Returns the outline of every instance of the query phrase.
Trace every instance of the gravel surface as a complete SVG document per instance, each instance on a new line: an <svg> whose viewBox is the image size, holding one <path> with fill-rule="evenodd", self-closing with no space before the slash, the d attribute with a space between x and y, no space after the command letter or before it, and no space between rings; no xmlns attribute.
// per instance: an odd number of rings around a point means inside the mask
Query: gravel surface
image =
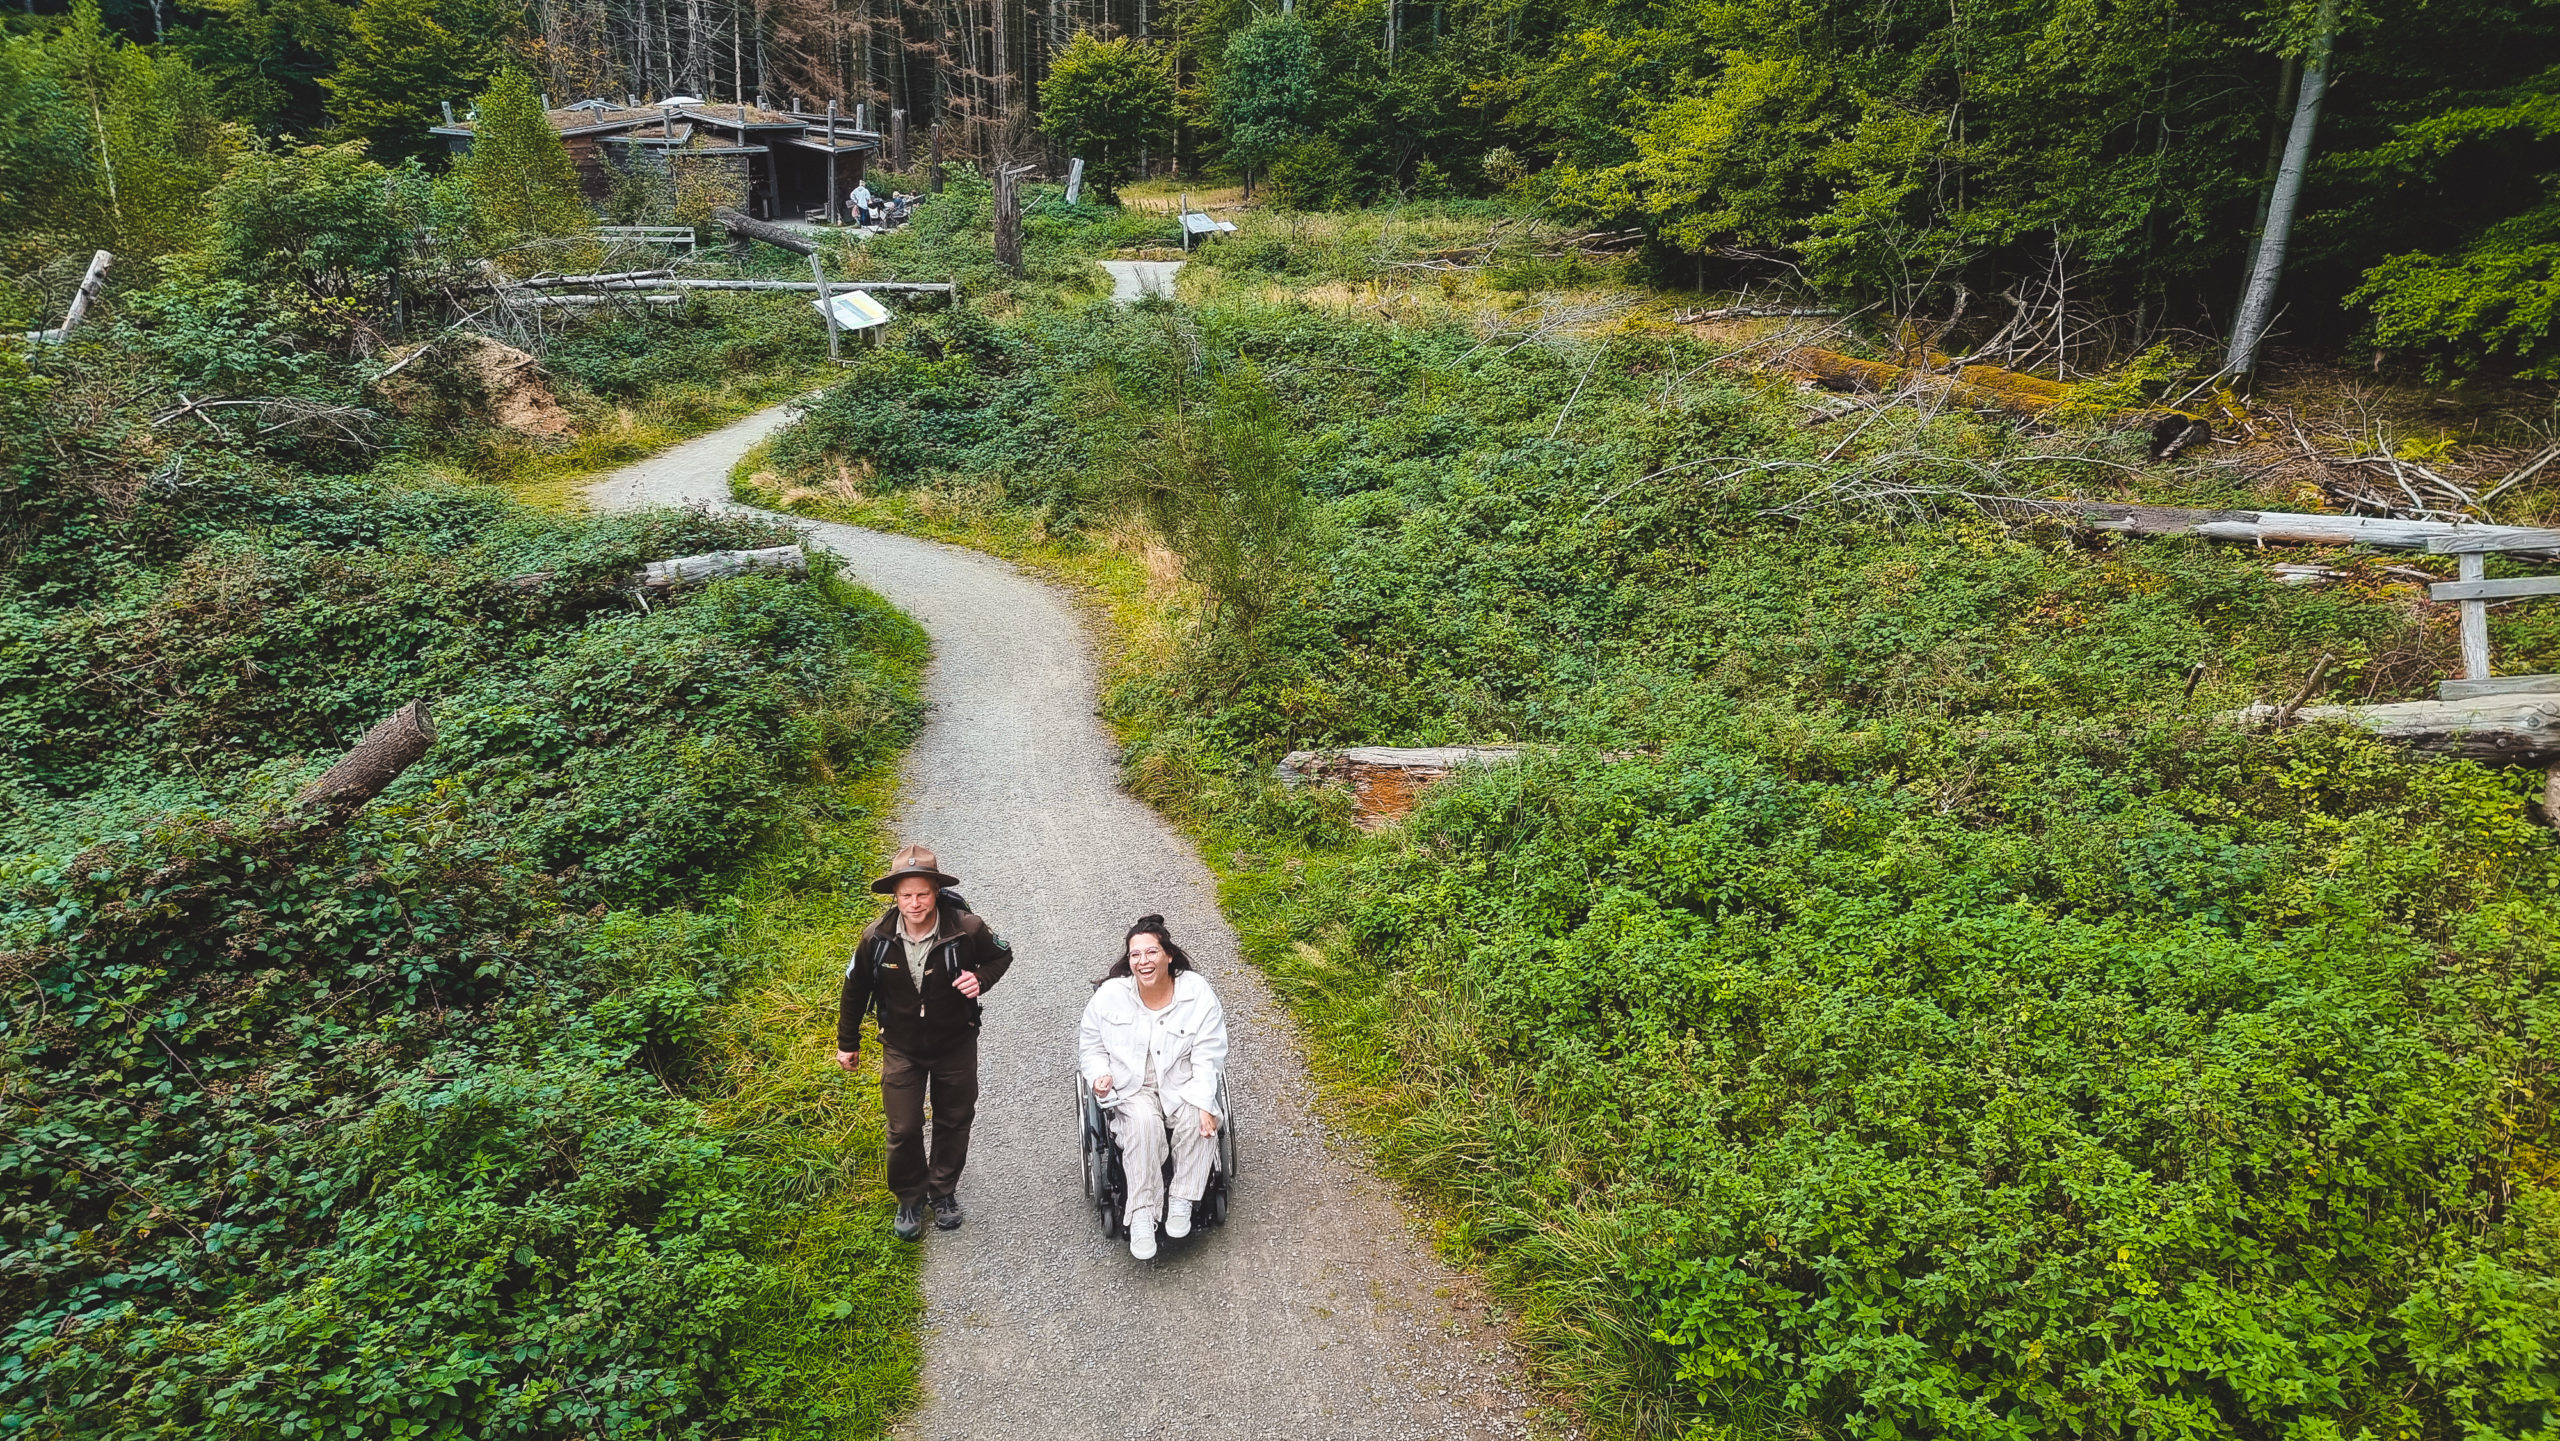
<svg viewBox="0 0 2560 1441"><path fill-rule="evenodd" d="M1130 305L1146 295L1171 301L1175 295L1175 278L1183 263L1176 261L1102 261L1101 265L1111 276L1114 282L1113 301L1122 306Z"/></svg>
<svg viewBox="0 0 2560 1441"><path fill-rule="evenodd" d="M857 577L924 624L934 643L927 728L907 759L898 838L930 845L1018 957L1008 980L988 994L980 1104L959 1232L926 1232L926 1401L904 1429L913 1438L1493 1438L1537 1435L1502 1337L1471 1280L1439 1262L1391 1190L1314 1113L1312 1087L1288 1018L1238 951L1206 868L1167 822L1118 788L1115 747L1097 718L1097 667L1081 615L1064 593L978 552L836 524L797 521L814 541L845 557ZM1073 1047L1077 1017L1129 922L1159 911L1224 998L1234 1039L1230 1086L1241 1157L1231 1218L1140 1263L1102 1235L1080 1184ZM788 417L776 407L608 477L589 493L601 508L726 501L729 466Z"/></svg>

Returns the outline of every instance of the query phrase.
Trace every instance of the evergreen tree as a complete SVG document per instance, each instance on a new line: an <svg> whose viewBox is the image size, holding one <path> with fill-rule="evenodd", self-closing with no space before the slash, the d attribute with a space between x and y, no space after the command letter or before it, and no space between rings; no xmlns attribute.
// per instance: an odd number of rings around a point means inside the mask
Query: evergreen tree
<svg viewBox="0 0 2560 1441"><path fill-rule="evenodd" d="M1136 174L1142 151L1167 137L1175 121L1176 89L1170 57L1161 48L1122 37L1106 41L1081 31L1056 58L1040 92L1042 129L1071 154L1086 159L1085 180L1105 199L1115 198L1119 182Z"/></svg>
<svg viewBox="0 0 2560 1441"><path fill-rule="evenodd" d="M581 198L576 170L560 137L543 110L534 78L511 68L501 72L475 103L474 134L470 150L456 161L453 172L456 185L468 199L474 225L483 243L495 249L528 238L569 234L587 228L593 221Z"/></svg>
<svg viewBox="0 0 2560 1441"><path fill-rule="evenodd" d="M1229 39L1216 85L1216 119L1224 132L1229 158L1249 172L1267 163L1285 147L1306 135L1313 126L1318 102L1321 61L1313 33L1305 23L1291 15L1259 18Z"/></svg>
<svg viewBox="0 0 2560 1441"><path fill-rule="evenodd" d="M376 159L391 160L429 150L428 128L438 117L440 102L472 93L494 75L503 36L501 27L482 7L457 0L364 0L353 13L336 72L320 82L328 97L328 111L341 138L363 139Z"/></svg>

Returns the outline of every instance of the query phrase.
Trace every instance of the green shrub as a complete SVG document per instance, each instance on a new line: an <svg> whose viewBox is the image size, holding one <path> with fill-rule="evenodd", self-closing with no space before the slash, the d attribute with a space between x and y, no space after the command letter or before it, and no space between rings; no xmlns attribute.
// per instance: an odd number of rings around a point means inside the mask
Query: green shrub
<svg viewBox="0 0 2560 1441"><path fill-rule="evenodd" d="M716 1012L771 976L730 891L757 855L862 820L832 778L873 768L914 733L920 636L888 606L833 577L730 579L638 606L627 585L643 560L783 540L788 531L696 510L571 520L395 473L327 478L210 445L164 456L75 369L53 388L0 389L27 429L10 459L24 544L0 589L0 730L8 739L0 844L0 1417L49 1437L871 1435L909 1388L910 1257L870 1225L841 1144L818 1177L779 1170L763 1137L713 1120ZM413 697L435 703L438 743L345 824L292 807L293 791L386 711ZM65 434L143 437L81 472L62 464ZM115 465L164 467L153 485ZM823 864L799 883L837 885Z"/></svg>
<svg viewBox="0 0 2560 1441"><path fill-rule="evenodd" d="M2354 731L2247 732L2217 717L2251 700L2293 697L2324 651L2326 699L2422 694L2454 657L2378 557L2324 555L2348 577L2324 588L2281 585L2261 554L2184 539L2094 543L1953 506L1923 523L1820 500L1876 458L1906 488L2121 486L2139 439L2086 430L2030 438L1968 417L1888 412L1855 434L1809 427L1788 395L1740 387L1690 341L1641 333L1534 344L1535 311L1493 330L1362 322L1299 306L1213 305L1167 315L1027 313L969 365L974 429L918 466L970 483L1017 475L1068 425L1108 469L1194 478L1198 397L1215 386L1258 386L1309 508L1309 545L1266 596L1249 655L1202 612L1173 612L1179 649L1117 676L1107 701L1132 789L1204 832L1253 957L1295 1004L1340 1099L1439 1208L1446 1247L1486 1264L1547 1374L1608 1435L2407 1437L2540 1436L2560 1411L2560 1209L2551 1192L2555 845L2530 812L2540 773L2408 757ZM1505 742L1541 747L1524 764L1451 784L1402 826L1355 840L1341 791L1281 792L1269 767L1298 748ZM2261 504L2218 468L2166 466L2113 493L2188 505ZM2560 633L2529 616L2501 616L2496 643L2532 668ZM884 413L958 377L904 361ZM1194 544L1185 576L1213 590L1217 558ZM1296 250L1270 231L1220 259ZM1156 514L1155 530L1181 550L1186 516Z"/></svg>

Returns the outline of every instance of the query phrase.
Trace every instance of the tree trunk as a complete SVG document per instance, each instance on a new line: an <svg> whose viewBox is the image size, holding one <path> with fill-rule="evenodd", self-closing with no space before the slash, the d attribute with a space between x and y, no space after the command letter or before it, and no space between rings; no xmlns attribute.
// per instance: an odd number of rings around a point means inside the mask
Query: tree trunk
<svg viewBox="0 0 2560 1441"><path fill-rule="evenodd" d="M2270 123L2268 127L2268 146L2261 180L2258 186L2252 224L2247 236L2240 297L2245 300L2254 273L2257 248L2263 237L2273 191L2280 173L2290 125ZM2281 64L2273 115L2288 121L2298 100L2301 65L2300 57L2285 57ZM2235 299L2235 317L2241 301Z"/></svg>
<svg viewBox="0 0 2560 1441"><path fill-rule="evenodd" d="M370 729L354 748L298 794L294 803L297 808L325 808L343 816L359 808L383 790L432 746L437 733L426 701L416 699Z"/></svg>
<svg viewBox="0 0 2560 1441"><path fill-rule="evenodd" d="M734 237L760 240L800 256L809 256L815 253L816 246L800 234L782 226L755 219L728 207L716 207L712 212L714 220L721 225Z"/></svg>
<svg viewBox="0 0 2560 1441"><path fill-rule="evenodd" d="M648 563L635 582L644 589L663 590L714 579L757 573L784 573L806 576L807 556L799 545L792 545L749 550L723 551Z"/></svg>
<svg viewBox="0 0 2560 1441"><path fill-rule="evenodd" d="M2426 752L2462 757L2494 765L2547 763L2560 756L2560 696L2542 695L2459 701L2427 701L2373 705L2312 706L2293 713L2294 721L2337 720ZM2239 714L2246 720L2272 721L2281 707L2255 706Z"/></svg>
<svg viewBox="0 0 2560 1441"><path fill-rule="evenodd" d="M2274 318L2274 299L2310 158L2337 25L2337 0L2322 0L2316 33L2306 54L2291 126L2248 283L2235 320L2223 369L2226 374L2245 375L2255 370L2260 345Z"/></svg>
<svg viewBox="0 0 2560 1441"><path fill-rule="evenodd" d="M1015 276L1023 275L1022 246L1022 217L1019 193L1020 180L1029 174L1032 167L998 161L993 170L993 204L994 250L996 260Z"/></svg>

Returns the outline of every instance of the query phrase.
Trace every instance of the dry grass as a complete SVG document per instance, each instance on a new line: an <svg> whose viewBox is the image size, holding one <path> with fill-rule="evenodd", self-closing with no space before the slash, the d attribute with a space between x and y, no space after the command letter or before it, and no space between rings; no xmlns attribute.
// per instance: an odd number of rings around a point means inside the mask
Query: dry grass
<svg viewBox="0 0 2560 1441"><path fill-rule="evenodd" d="M584 489L602 473L641 460L806 389L824 376L821 367L739 378L718 384L678 386L635 405L586 401L572 403L577 433L564 444L544 445L501 434L459 467L474 480L500 486L525 503L555 512L581 509Z"/></svg>

